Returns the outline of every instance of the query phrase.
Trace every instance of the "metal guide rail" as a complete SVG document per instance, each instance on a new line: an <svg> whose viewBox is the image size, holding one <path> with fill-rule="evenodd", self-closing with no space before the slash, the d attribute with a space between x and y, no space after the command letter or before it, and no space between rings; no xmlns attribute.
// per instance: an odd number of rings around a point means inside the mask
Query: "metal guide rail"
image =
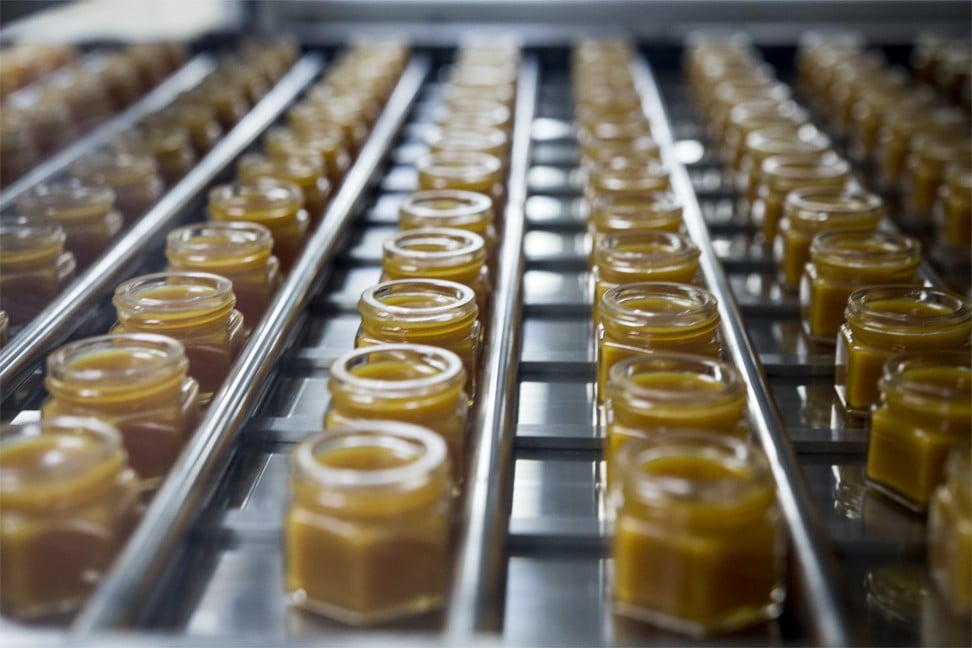
<svg viewBox="0 0 972 648"><path fill-rule="evenodd" d="M759 355L778 411L782 413L785 432L795 448L801 469L810 488L818 515L825 521L825 532L839 560L843 579L849 584L855 609L854 620L866 641L880 645L969 645L970 625L949 615L930 579L926 562L927 532L925 520L865 486L864 471L868 434L866 420L843 415L834 392L834 349L810 343L801 328L798 298L779 289L770 250L754 242L755 229L733 205L735 196L714 151L707 148L699 163L689 167L704 214L745 321L746 328ZM663 92L668 98L674 128L685 140L708 145L687 101L679 76L670 73L661 83ZM794 50L790 49L767 60L781 70L791 69ZM867 181L867 168L854 168L868 190L876 189ZM935 284L941 281L925 267L925 280ZM894 196L887 196L893 216L897 208Z"/></svg>
<svg viewBox="0 0 972 648"><path fill-rule="evenodd" d="M116 240L93 264L62 291L55 300L18 332L0 352L0 381L5 421L23 407L36 407L42 394L36 371L48 353L69 338L104 333L114 320L114 311L110 303L110 295L118 283L143 272L162 269L166 263L161 255L165 232L183 223L200 219L205 203L205 192L218 178L228 179L233 163L282 112L320 71L323 62L317 54L309 54L300 60L248 114L178 182L167 190L157 202ZM197 84L214 66L209 56L200 56L126 112L29 174L24 179L46 180L63 172L71 162L103 145L115 135L135 125L141 117L168 104L182 91ZM31 186L26 185L18 190L26 192ZM10 192L10 201L17 194Z"/></svg>

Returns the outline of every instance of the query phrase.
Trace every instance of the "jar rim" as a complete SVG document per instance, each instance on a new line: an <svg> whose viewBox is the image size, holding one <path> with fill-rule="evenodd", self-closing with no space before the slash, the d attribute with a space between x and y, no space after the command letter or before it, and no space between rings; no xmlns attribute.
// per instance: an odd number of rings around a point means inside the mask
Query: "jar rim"
<svg viewBox="0 0 972 648"><path fill-rule="evenodd" d="M669 325L689 328L693 328L712 321L718 317L718 303L714 295L706 289L688 284L669 282L636 282L613 287L607 290L601 298L600 311L603 318L626 326ZM681 309L666 311L647 311L627 308L625 302L649 296L672 300L681 300Z"/></svg>
<svg viewBox="0 0 972 648"><path fill-rule="evenodd" d="M237 171L241 178L254 177L261 177L269 171L273 173L284 173L288 180L296 175L302 178L309 176L319 175L323 174L323 160L318 156L288 154L272 155L252 152L242 155L237 163Z"/></svg>
<svg viewBox="0 0 972 648"><path fill-rule="evenodd" d="M383 344L364 347L350 351L338 357L330 367L330 381L381 393L392 398L430 391L464 377L465 370L462 361L454 352L442 348L425 345L404 343L400 344ZM351 372L350 367L369 362L371 356L376 355L390 356L395 359L410 359L420 360L438 371L436 374L420 378L412 378L404 380L391 380L359 377Z"/></svg>
<svg viewBox="0 0 972 648"><path fill-rule="evenodd" d="M597 239L594 252L594 263L605 262L609 264L635 265L664 262L675 264L691 262L699 258L700 250L688 236L677 232L654 230L646 231L628 231L607 233ZM658 250L647 251L630 248L639 245L652 244L658 247Z"/></svg>
<svg viewBox="0 0 972 648"><path fill-rule="evenodd" d="M126 383L139 382L140 377L154 377L159 371L169 368L178 369L188 367L183 344L177 340L168 336L148 333L125 333L123 334L110 334L85 338L72 342L60 347L49 354L46 361L48 374L52 379L77 383L104 382L107 378L113 383ZM151 361L132 366L107 369L80 369L72 366L72 361L91 352L108 349L137 351L141 352L152 351Z"/></svg>
<svg viewBox="0 0 972 648"><path fill-rule="evenodd" d="M924 351L906 353L895 356L884 364L882 374L882 389L891 386L916 396L943 401L963 400L972 403L972 354L968 351ZM954 368L969 374L962 383L954 386L934 383L917 379L909 373L913 370L923 368Z"/></svg>
<svg viewBox="0 0 972 648"><path fill-rule="evenodd" d="M623 392L626 397L654 403L702 403L712 400L721 400L727 396L735 396L746 392L746 384L741 375L732 365L717 359L689 353L649 353L624 359L614 364L609 371L608 389L612 393ZM722 387L717 390L703 392L641 385L631 379L635 376L658 372L670 373L675 372L710 377Z"/></svg>
<svg viewBox="0 0 972 648"><path fill-rule="evenodd" d="M767 179L778 178L782 180L825 179L836 179L842 177L849 176L851 170L848 161L834 154L833 156L828 155L829 150L825 150L820 157L808 157L804 155L792 155L788 154L772 155L763 160L761 167L761 171Z"/></svg>
<svg viewBox="0 0 972 648"><path fill-rule="evenodd" d="M292 181L278 179L265 176L249 180L227 183L215 186L209 191L208 198L210 204L227 205L235 201L241 201L254 202L258 200L264 201L266 208L300 206L303 201L303 193L299 185Z"/></svg>
<svg viewBox="0 0 972 648"><path fill-rule="evenodd" d="M492 199L485 194L464 190L440 189L442 190L425 190L414 192L404 199L399 209L399 215L407 213L422 218L447 218L480 216L484 213L492 210ZM429 202L450 201L456 205L447 209L440 209L426 206Z"/></svg>
<svg viewBox="0 0 972 648"><path fill-rule="evenodd" d="M353 489L379 488L406 484L420 486L420 478L436 470L448 460L447 448L444 440L436 433L419 425L389 420L361 420L347 423L338 428L318 433L301 442L294 451L294 463L302 475L308 477L319 485ZM409 453L414 455L414 460L404 465L374 470L361 470L326 466L317 459L321 445L332 451L346 447L381 446L390 452Z"/></svg>
<svg viewBox="0 0 972 648"><path fill-rule="evenodd" d="M422 156L415 164L419 174L432 174L449 178L466 178L470 176L488 175L501 172L502 162L496 156L486 153L471 151L440 151Z"/></svg>
<svg viewBox="0 0 972 648"><path fill-rule="evenodd" d="M393 258L421 259L424 264L445 267L451 266L466 258L473 260L478 256L486 260L485 239L477 233L457 228L416 228L418 229L403 230L383 242L383 251L386 256ZM408 247L408 244L439 245L442 250L419 250Z"/></svg>
<svg viewBox="0 0 972 648"><path fill-rule="evenodd" d="M972 320L972 306L958 294L941 289L908 285L882 285L859 288L850 294L845 314L847 321L856 320L866 316L867 324L892 327L911 327L938 324L956 324ZM905 299L921 303L935 303L946 308L947 312L932 314L922 314L877 310L872 305L876 302L887 301Z"/></svg>
<svg viewBox="0 0 972 648"><path fill-rule="evenodd" d="M835 230L821 232L815 235L811 243L811 259L816 262L819 257L848 266L898 265L914 259L916 266L921 260L921 245L916 239L898 233L875 230ZM880 247L861 249L860 244L873 243Z"/></svg>
<svg viewBox="0 0 972 648"><path fill-rule="evenodd" d="M182 226L171 230L166 237L167 245L172 248L194 247L193 240L211 233L227 236L233 244L248 245L262 248L273 245L272 233L267 227L259 223L248 221L205 221Z"/></svg>
<svg viewBox="0 0 972 648"><path fill-rule="evenodd" d="M71 207L79 203L87 205L102 203L107 205L109 211L114 205L116 195L112 187L101 185L87 185L75 178L67 180L48 183L42 183L34 187L17 200L17 207L20 212L42 213L45 218L51 218L56 208Z"/></svg>
<svg viewBox="0 0 972 648"><path fill-rule="evenodd" d="M359 300L359 309L362 314L379 320L417 322L445 322L467 317L471 311L479 312L475 292L468 286L453 281L434 279L403 279L382 282L369 287L363 291ZM444 297L451 301L433 306L403 306L386 303L383 298L393 294L401 293Z"/></svg>
<svg viewBox="0 0 972 648"><path fill-rule="evenodd" d="M124 152L96 152L80 159L73 163L70 168L71 175L84 181L89 181L99 184L113 184L113 180L117 182L120 176L126 177L134 175L145 177L158 175L158 165L154 157L144 153Z"/></svg>
<svg viewBox="0 0 972 648"><path fill-rule="evenodd" d="M119 284L115 291L113 302L117 307L142 312L196 312L224 306L229 299L235 303L232 281L219 275L202 272L158 272L139 276ZM143 296L145 291L175 285L181 285L205 288L207 292L174 299L161 299Z"/></svg>
<svg viewBox="0 0 972 648"><path fill-rule="evenodd" d="M5 251L11 251L11 245L16 249L23 249L23 244L28 244L28 249L34 247L38 241L51 245L63 246L66 241L66 235L62 226L55 221L27 219L20 217L6 217L0 218L0 247Z"/></svg>

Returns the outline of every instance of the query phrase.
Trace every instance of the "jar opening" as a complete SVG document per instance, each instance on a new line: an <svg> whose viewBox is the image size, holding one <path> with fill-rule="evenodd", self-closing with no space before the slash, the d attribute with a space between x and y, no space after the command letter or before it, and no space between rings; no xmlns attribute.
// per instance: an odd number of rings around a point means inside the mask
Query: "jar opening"
<svg viewBox="0 0 972 648"><path fill-rule="evenodd" d="M736 397L745 392L745 385L739 373L732 366L717 360L685 354L671 354L667 353L629 358L615 364L610 370L608 388L611 393L625 399L641 401L648 403L685 404L697 403L701 404Z"/></svg>
<svg viewBox="0 0 972 648"><path fill-rule="evenodd" d="M846 317L849 322L871 327L909 328L960 324L972 320L972 309L966 299L944 290L906 286L879 286L862 288L855 291L850 295L846 311Z"/></svg>
<svg viewBox="0 0 972 648"><path fill-rule="evenodd" d="M476 233L454 228L422 228L411 230L404 230L383 242L383 249L386 256L397 259L407 259L420 262L425 266L447 267L480 259L484 261L486 256L484 239Z"/></svg>
<svg viewBox="0 0 972 648"><path fill-rule="evenodd" d="M235 305L235 298L231 281L222 276L199 272L163 272L140 276L120 284L116 289L113 301L117 308L139 313L187 313L198 314Z"/></svg>
<svg viewBox="0 0 972 648"><path fill-rule="evenodd" d="M892 386L913 395L945 402L972 402L972 356L967 352L925 352L907 354L894 358L885 364L882 380L886 386Z"/></svg>
<svg viewBox="0 0 972 648"><path fill-rule="evenodd" d="M465 381L465 373L461 359L455 353L435 347L411 344L388 344L361 348L347 353L335 360L330 369L331 381L341 386L352 386L393 398L434 391L459 380Z"/></svg>
<svg viewBox="0 0 972 648"><path fill-rule="evenodd" d="M368 288L362 293L359 304L362 314L375 319L392 322L400 321L412 323L423 322L446 322L469 317L474 312L478 313L475 292L467 286L455 282L429 279L406 279L384 282Z"/></svg>
<svg viewBox="0 0 972 648"><path fill-rule="evenodd" d="M692 328L711 323L718 318L717 301L711 293L704 289L685 284L658 282L644 282L619 285L606 291L602 298L600 306L602 316L607 320L634 327L645 326L668 326L680 328Z"/></svg>

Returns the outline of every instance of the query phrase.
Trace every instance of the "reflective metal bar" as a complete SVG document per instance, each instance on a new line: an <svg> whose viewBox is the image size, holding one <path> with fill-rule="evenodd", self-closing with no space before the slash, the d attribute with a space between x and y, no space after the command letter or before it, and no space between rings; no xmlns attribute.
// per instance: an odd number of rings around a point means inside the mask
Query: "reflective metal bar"
<svg viewBox="0 0 972 648"><path fill-rule="evenodd" d="M634 63L633 72L642 96L644 111L651 121L653 133L662 150L663 158L671 173L671 185L683 202L685 223L693 240L701 251L700 263L707 286L717 296L725 343L733 363L746 379L749 404L758 437L770 463L777 485L778 499L788 526L795 559L790 563L798 567L804 593L808 595L809 621L816 633L815 641L825 645L843 646L855 643L850 614L849 598L841 585L841 577L825 527L815 507L791 442L784 432L785 428L765 380L761 365L745 329L730 286L717 258L687 171L673 155L673 138L665 108L652 72L647 62L639 57Z"/></svg>
<svg viewBox="0 0 972 648"><path fill-rule="evenodd" d="M108 294L123 277L126 267L161 236L191 200L198 196L227 165L247 147L278 117L294 98L320 71L323 62L318 55L305 55L233 130L229 133L178 183L170 190L102 256L83 274L72 283L0 352L0 384L5 395L15 391L39 364L47 353L70 336L82 314L100 298Z"/></svg>
<svg viewBox="0 0 972 648"><path fill-rule="evenodd" d="M113 137L134 127L142 118L167 106L181 93L198 85L216 66L213 57L207 54L199 54L137 102L40 164L0 193L0 211L4 211L13 205L15 200L36 185L52 178L63 171L74 161L108 143Z"/></svg>
<svg viewBox="0 0 972 648"><path fill-rule="evenodd" d="M375 173L391 145L427 74L429 63L426 58L416 58L409 64L363 149L328 208L321 224L307 242L305 249L271 306L266 316L247 344L220 391L216 394L203 420L154 499L141 523L112 569L73 624L72 632L82 635L127 626L135 620L138 605L149 595L177 544L193 523L215 478L226 464L231 446L261 395L263 386L287 344L289 335L309 301L328 264L332 261L341 238Z"/></svg>
<svg viewBox="0 0 972 648"><path fill-rule="evenodd" d="M467 483L466 507L463 513L457 568L450 598L446 631L457 643L477 632L498 630L500 625L500 589L503 582L506 529L509 521L507 508L511 464L510 457L516 412L516 383L522 328L522 277L524 269L523 241L525 229L525 207L532 124L536 106L539 71L536 57L529 56L523 61L519 74L508 189L508 201L504 215L503 236L496 267L495 299L486 342L478 406L472 429L475 447Z"/></svg>

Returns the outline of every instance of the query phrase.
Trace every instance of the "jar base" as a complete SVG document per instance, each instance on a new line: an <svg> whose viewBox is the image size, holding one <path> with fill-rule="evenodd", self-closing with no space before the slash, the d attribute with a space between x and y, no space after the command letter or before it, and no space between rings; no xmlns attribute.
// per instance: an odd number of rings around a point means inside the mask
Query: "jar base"
<svg viewBox="0 0 972 648"><path fill-rule="evenodd" d="M782 613L785 590L782 586L771 593L769 602L764 605L743 607L731 613L703 622L670 615L660 611L643 608L636 605L614 600L611 608L615 614L651 624L665 630L688 636L694 639L699 639L728 633L775 619Z"/></svg>
<svg viewBox="0 0 972 648"><path fill-rule="evenodd" d="M922 515L927 514L928 508L928 504L917 503L869 476L865 476L865 482L868 488L878 493L902 507L915 514Z"/></svg>
<svg viewBox="0 0 972 648"><path fill-rule="evenodd" d="M398 604L365 611L351 609L309 597L305 590L298 589L288 593L289 603L293 606L331 619L347 625L359 627L376 625L441 609L444 605L445 597L441 594L428 594L417 596Z"/></svg>

